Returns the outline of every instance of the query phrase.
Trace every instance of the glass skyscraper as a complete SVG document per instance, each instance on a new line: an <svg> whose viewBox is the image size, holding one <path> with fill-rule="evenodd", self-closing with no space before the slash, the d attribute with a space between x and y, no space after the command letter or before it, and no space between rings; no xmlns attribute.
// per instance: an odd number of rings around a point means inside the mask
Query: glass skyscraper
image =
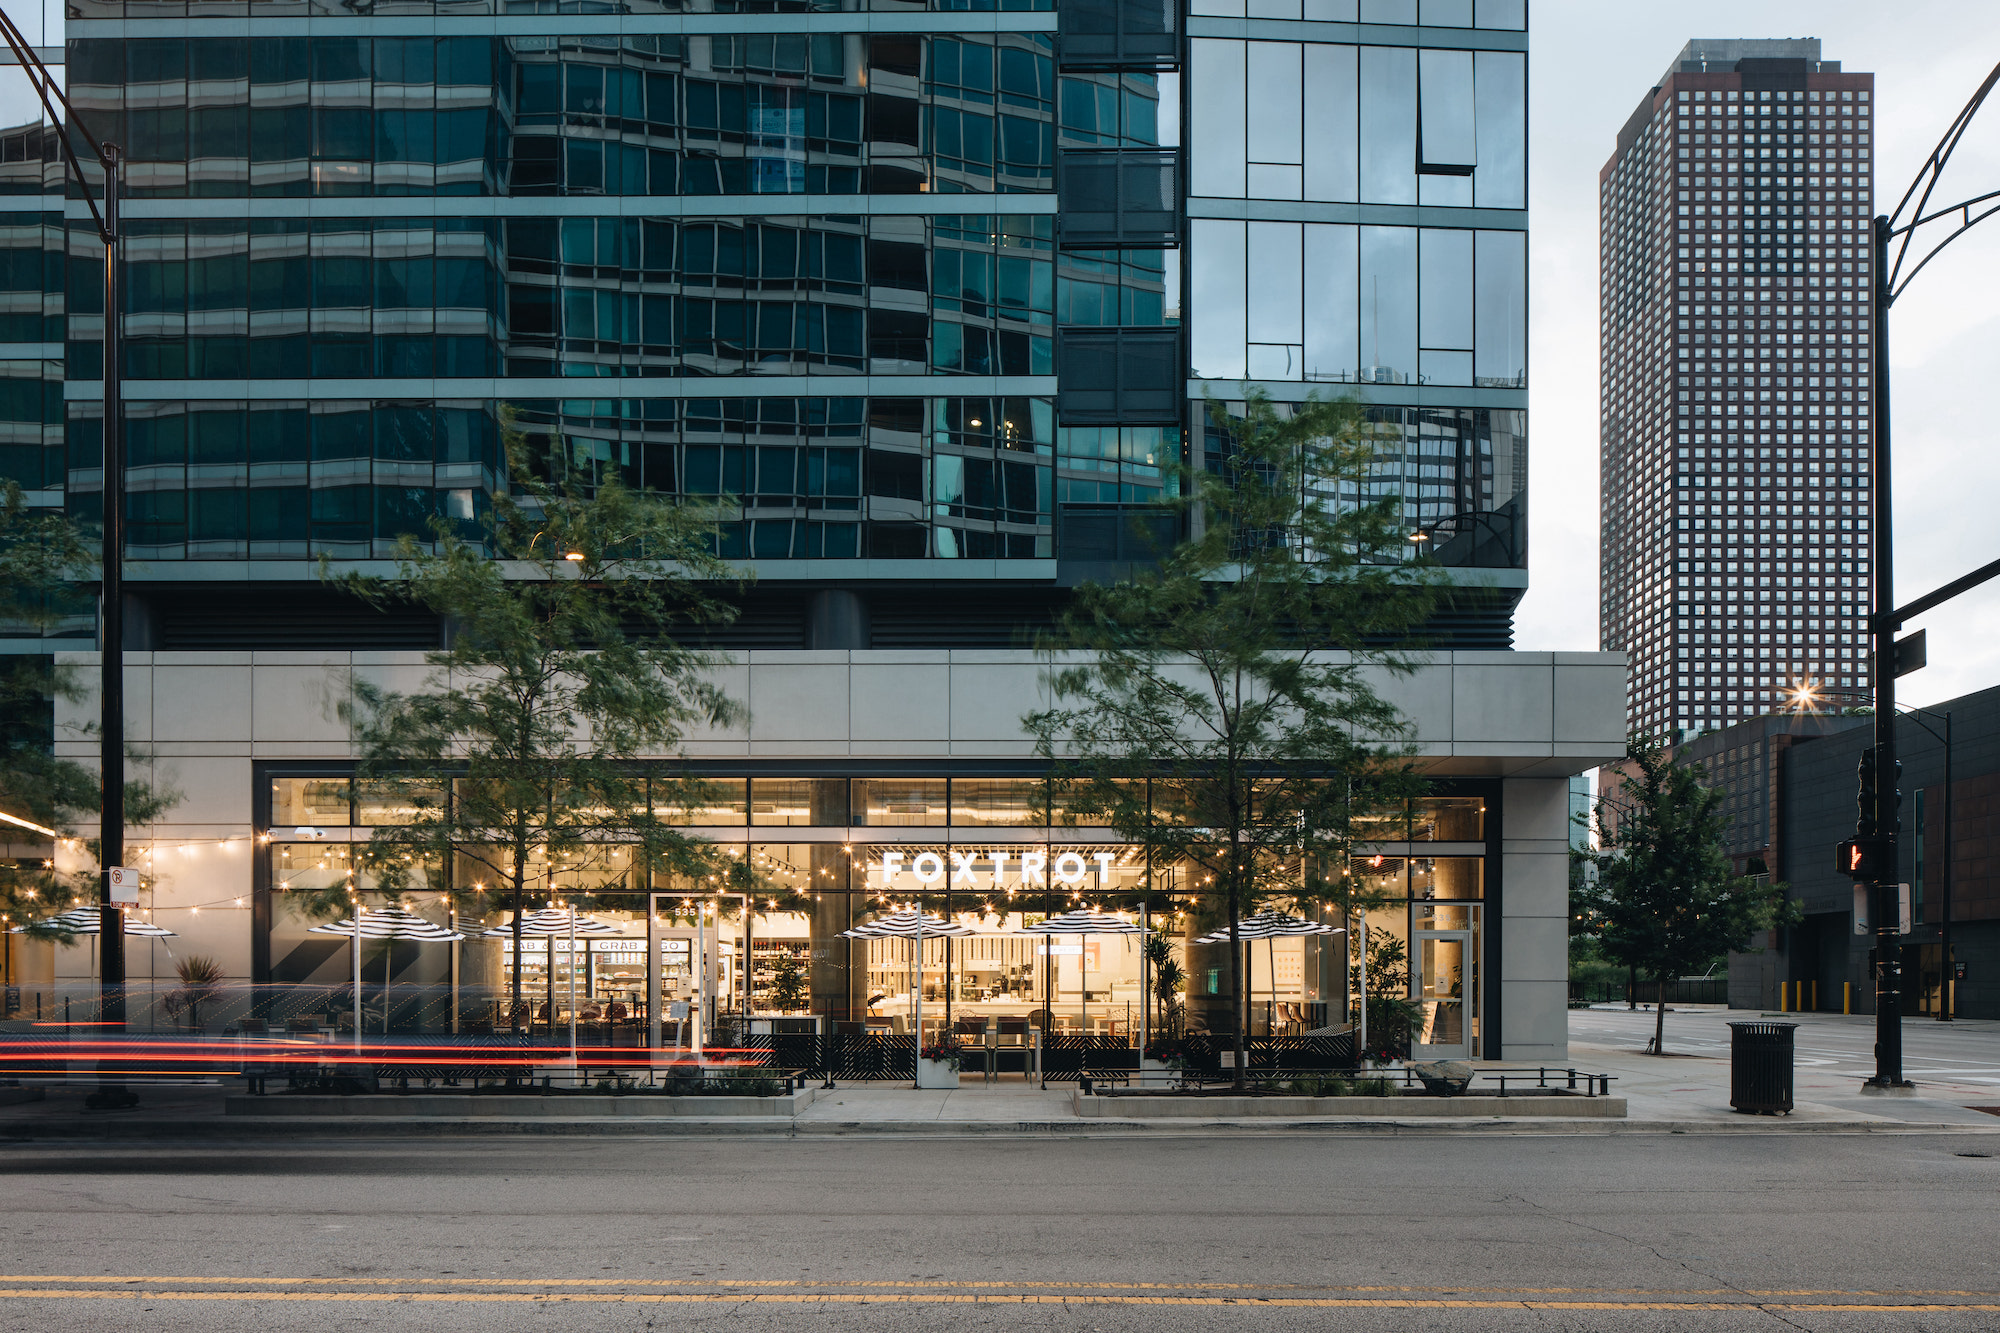
<svg viewBox="0 0 2000 1333"><path fill-rule="evenodd" d="M621 5L83 0L68 25L68 85L81 115L126 150L128 483L133 647L417 647L432 627L363 617L318 591L316 560L374 560L436 516L470 519L499 477L498 416L511 407L555 471L737 501L720 543L762 575L737 632L748 646L1009 642L1047 617L1067 586L1138 555L1159 536L1164 464L1201 445L1206 402L1254 381L1282 401L1313 392L1360 395L1384 429L1370 494L1397 493L1444 563L1476 572L1439 632L1461 646L1504 647L1525 575L1525 7L1521 0L1388 0L1166 3ZM42 128L9 135L5 379L14 389L0 468L90 521L101 489L96 239L58 211L63 181ZM946 622L935 602L969 577L996 591L979 624Z"/></svg>

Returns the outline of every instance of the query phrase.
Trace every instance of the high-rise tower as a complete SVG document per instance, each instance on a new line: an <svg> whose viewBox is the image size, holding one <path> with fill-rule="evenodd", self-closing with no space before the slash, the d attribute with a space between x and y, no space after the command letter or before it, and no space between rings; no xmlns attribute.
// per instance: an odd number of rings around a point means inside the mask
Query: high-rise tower
<svg viewBox="0 0 2000 1333"><path fill-rule="evenodd" d="M1630 655L1630 725L1645 731L1710 729L1764 711L1803 679L1854 690L1868 686L1869 524L1872 77L1821 59L1818 39L1691 41L1620 131L1615 152L1601 172L1601 646Z"/></svg>

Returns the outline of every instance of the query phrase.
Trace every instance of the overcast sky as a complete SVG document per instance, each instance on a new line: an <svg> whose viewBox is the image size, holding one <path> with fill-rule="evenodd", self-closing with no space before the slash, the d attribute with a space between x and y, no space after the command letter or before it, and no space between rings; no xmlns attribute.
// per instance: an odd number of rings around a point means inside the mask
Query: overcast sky
<svg viewBox="0 0 2000 1333"><path fill-rule="evenodd" d="M1957 112L2000 57L2000 4L1990 0L1914 0L1888 5L1847 0L1678 0L1674 3L1531 0L1531 585L1517 619L1516 646L1525 649L1597 648L1598 416L1597 173L1611 154L1617 131L1689 38L1819 37L1823 58L1876 75L1878 110L1877 211L1892 208ZM2000 556L2000 414L1994 406L2000 337L2000 216L1951 246L1893 307L1891 330L1898 603ZM1929 667L1901 681L1902 697L1920 706L2000 683L2000 579L1912 624L1929 629ZM1948 170L1936 202L1950 203L2000 187L2000 90L1996 92Z"/></svg>
<svg viewBox="0 0 2000 1333"><path fill-rule="evenodd" d="M1948 124L2000 55L2000 3L1995 0L1672 0L1531 0L1531 586L1517 617L1516 645L1524 649L1591 650L1597 648L1597 172L1612 151L1617 130L1689 38L1818 36L1823 57L1878 76L1878 207L1892 207ZM1907 600L2000 554L2000 412L1995 408L2000 346L2000 217L1951 247L1896 306L1892 323L1898 600ZM1914 623L1930 629L1929 668L1902 681L1904 698L1925 705L2000 682L2000 579ZM1951 202L2000 187L2000 92L1957 154L1938 200ZM8 8L32 40L61 41L60 6L16 3ZM33 116L34 103L17 73L0 79L0 124Z"/></svg>

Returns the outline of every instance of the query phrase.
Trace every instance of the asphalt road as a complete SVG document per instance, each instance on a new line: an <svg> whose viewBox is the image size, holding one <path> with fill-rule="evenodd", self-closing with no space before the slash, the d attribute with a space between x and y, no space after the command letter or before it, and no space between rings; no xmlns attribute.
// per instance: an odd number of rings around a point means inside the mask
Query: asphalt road
<svg viewBox="0 0 2000 1333"><path fill-rule="evenodd" d="M1089 1330L1274 1329L1987 1330L2000 1325L1999 1154L1995 1138L1848 1135L1360 1138L1180 1137L1103 1139L1081 1134L1051 1138L509 1141L176 1148L11 1148L0 1163L0 1330L125 1329L637 1329L723 1323L733 1330L1018 1327Z"/></svg>

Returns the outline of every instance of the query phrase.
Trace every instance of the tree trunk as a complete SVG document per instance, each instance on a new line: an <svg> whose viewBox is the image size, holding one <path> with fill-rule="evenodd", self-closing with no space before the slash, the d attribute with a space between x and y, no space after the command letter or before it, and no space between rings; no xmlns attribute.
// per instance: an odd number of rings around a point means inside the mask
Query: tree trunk
<svg viewBox="0 0 2000 1333"><path fill-rule="evenodd" d="M1244 1092L1247 1086L1246 1055L1246 1003L1243 991L1243 970L1241 962L1240 915L1239 893L1241 877L1233 871L1228 899L1230 942L1229 957L1234 1049L1233 1086L1237 1092Z"/></svg>
<svg viewBox="0 0 2000 1333"><path fill-rule="evenodd" d="M1665 1001L1667 979L1664 975L1656 978L1656 1027L1652 1045L1652 1052L1656 1055L1665 1055L1663 1044Z"/></svg>

